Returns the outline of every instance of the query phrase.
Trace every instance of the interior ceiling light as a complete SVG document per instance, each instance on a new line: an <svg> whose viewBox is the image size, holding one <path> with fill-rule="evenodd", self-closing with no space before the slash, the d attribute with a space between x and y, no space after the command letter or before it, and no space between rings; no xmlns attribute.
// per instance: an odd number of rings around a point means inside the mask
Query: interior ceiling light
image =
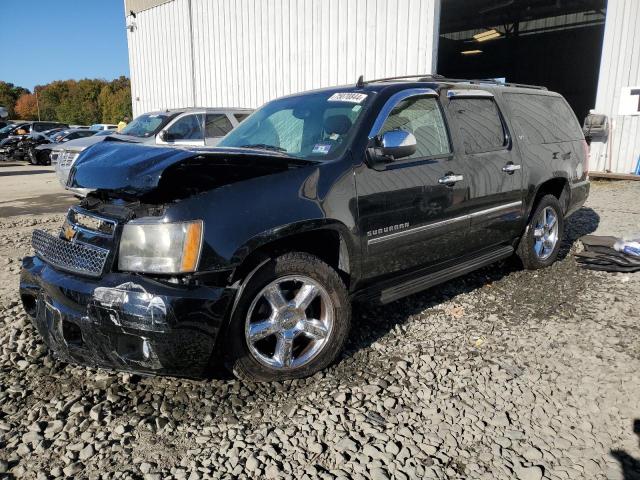
<svg viewBox="0 0 640 480"><path fill-rule="evenodd" d="M461 51L461 54L464 55L476 55L482 53L482 50L477 50L477 49L475 50L471 50Z"/></svg>
<svg viewBox="0 0 640 480"><path fill-rule="evenodd" d="M482 42L493 39L501 37L501 33L494 29L493 29L482 32L472 36L477 42Z"/></svg>

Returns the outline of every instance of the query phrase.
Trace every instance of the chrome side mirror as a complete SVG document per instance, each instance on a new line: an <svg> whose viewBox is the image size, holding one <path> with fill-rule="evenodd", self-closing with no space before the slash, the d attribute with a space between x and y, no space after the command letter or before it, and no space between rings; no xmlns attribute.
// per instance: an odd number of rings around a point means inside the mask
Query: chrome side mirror
<svg viewBox="0 0 640 480"><path fill-rule="evenodd" d="M380 152L383 156L390 157L395 160L413 155L416 151L417 143L415 136L411 133L403 130L392 130L384 133L380 139Z"/></svg>

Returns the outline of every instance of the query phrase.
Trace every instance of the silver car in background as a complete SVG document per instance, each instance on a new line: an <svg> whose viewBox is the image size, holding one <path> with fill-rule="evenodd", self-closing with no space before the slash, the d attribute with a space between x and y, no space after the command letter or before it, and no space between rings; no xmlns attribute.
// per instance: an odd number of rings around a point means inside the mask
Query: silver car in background
<svg viewBox="0 0 640 480"><path fill-rule="evenodd" d="M137 117L120 132L103 130L90 137L71 141L52 150L50 157L61 185L79 195L84 196L88 193L83 189L72 189L67 187L67 182L71 168L82 151L94 144L111 137L121 141L166 146L215 146L218 141L252 113L252 109L232 108L185 108L146 113Z"/></svg>

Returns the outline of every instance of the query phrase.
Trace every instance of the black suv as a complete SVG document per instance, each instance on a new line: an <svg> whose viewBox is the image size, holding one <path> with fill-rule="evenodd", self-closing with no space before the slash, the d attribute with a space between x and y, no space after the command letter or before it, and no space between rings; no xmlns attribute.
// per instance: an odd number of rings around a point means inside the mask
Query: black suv
<svg viewBox="0 0 640 480"><path fill-rule="evenodd" d="M36 230L32 236L36 256L24 258L20 287L22 303L50 348L63 360L149 373L200 376L219 355L238 377L261 381L305 377L329 365L340 354L350 329L352 300L387 303L516 254L528 270L546 267L556 260L566 217L580 207L588 196L587 151L581 128L563 97L539 87L427 77L385 79L304 93L273 100L254 113L212 149L148 147L107 140L85 150L72 169L68 186L94 190L77 206L71 208L58 236Z"/></svg>

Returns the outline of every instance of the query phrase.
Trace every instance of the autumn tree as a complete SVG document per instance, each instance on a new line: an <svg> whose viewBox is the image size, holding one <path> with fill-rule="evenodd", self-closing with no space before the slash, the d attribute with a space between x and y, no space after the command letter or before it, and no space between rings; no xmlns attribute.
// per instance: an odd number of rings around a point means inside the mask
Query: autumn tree
<svg viewBox="0 0 640 480"><path fill-rule="evenodd" d="M13 118L16 114L15 109L15 105L19 97L24 94L29 92L26 88L20 87L8 82L0 81L0 106L5 107L9 115L9 118Z"/></svg>
<svg viewBox="0 0 640 480"><path fill-rule="evenodd" d="M26 120L38 120L38 115L37 100L35 94L25 93L19 97L15 104L15 112L19 118Z"/></svg>
<svg viewBox="0 0 640 480"><path fill-rule="evenodd" d="M69 124L116 123L126 116L131 117L131 95L130 82L128 78L122 76L109 82L101 79L62 80L36 86L33 92L37 94L41 119L64 122ZM20 113L16 111L20 118L27 119L37 118L37 107L35 115L30 107L34 100L29 98L24 100L24 105ZM0 105L12 108L14 103L2 104L2 82L0 82ZM29 93L26 89L23 93Z"/></svg>

